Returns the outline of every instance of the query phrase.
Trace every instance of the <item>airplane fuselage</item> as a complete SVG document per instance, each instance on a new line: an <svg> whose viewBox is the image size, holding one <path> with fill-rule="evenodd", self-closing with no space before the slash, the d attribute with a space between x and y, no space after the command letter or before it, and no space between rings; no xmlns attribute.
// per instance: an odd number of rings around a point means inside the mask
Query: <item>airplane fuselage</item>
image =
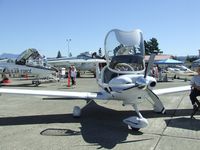
<svg viewBox="0 0 200 150"><path fill-rule="evenodd" d="M156 83L156 79L150 76L147 76L145 80L144 77L144 75L140 74L125 74L127 75L122 75L115 77L114 78L110 80L108 84L102 83L102 81L98 80L98 85L103 89L104 89L103 93L108 96L104 99L113 99L117 100L122 101L124 105L140 103L147 95L147 91L145 90L146 88L151 89L155 87L157 82Z"/></svg>
<svg viewBox="0 0 200 150"><path fill-rule="evenodd" d="M6 70L6 72L13 74L23 75L27 74L25 75L31 75L39 78L43 78L47 77L51 75L56 72L54 70L42 67L29 66L25 65L19 65L12 63L0 63L0 68L2 68L0 73L4 73L3 72L4 67Z"/></svg>
<svg viewBox="0 0 200 150"><path fill-rule="evenodd" d="M94 73L96 69L96 63L103 63L107 62L103 59L57 59L53 60L48 60L48 64L58 67L63 67L68 68L72 65L74 65L75 66L77 70L84 71L90 71Z"/></svg>

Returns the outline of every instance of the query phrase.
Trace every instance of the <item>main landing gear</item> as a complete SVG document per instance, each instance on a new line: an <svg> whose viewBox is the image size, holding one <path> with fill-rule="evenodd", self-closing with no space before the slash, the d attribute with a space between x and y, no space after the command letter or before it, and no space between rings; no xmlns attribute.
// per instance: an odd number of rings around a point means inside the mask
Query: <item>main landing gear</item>
<svg viewBox="0 0 200 150"><path fill-rule="evenodd" d="M74 106L73 111L73 117L75 118L79 118L81 115L81 108L78 106Z"/></svg>
<svg viewBox="0 0 200 150"><path fill-rule="evenodd" d="M82 115L81 114L82 109L83 109L93 101L93 100L90 99L89 101L88 99L86 105L81 108L78 106L74 106L73 111L73 116L74 118L78 118Z"/></svg>
<svg viewBox="0 0 200 150"><path fill-rule="evenodd" d="M33 80L32 83L32 84L37 87L42 83L38 80Z"/></svg>

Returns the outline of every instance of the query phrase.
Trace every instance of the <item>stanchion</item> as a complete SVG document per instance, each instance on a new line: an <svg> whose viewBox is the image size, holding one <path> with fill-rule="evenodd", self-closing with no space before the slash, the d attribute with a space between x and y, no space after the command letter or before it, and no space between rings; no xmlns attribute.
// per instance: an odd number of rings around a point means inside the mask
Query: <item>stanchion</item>
<svg viewBox="0 0 200 150"><path fill-rule="evenodd" d="M26 72L25 76L25 79L28 80L28 74Z"/></svg>
<svg viewBox="0 0 200 150"><path fill-rule="evenodd" d="M67 86L70 87L70 74L68 72L68 82Z"/></svg>
<svg viewBox="0 0 200 150"><path fill-rule="evenodd" d="M74 77L74 85L76 85L76 77Z"/></svg>

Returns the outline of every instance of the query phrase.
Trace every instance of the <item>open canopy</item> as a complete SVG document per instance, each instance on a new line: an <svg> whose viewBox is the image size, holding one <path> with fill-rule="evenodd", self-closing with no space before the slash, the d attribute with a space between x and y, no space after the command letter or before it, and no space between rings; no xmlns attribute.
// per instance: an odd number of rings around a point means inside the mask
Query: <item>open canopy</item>
<svg viewBox="0 0 200 150"><path fill-rule="evenodd" d="M176 60L172 59L167 59L163 60L157 61L153 64L183 64L183 62L181 61Z"/></svg>

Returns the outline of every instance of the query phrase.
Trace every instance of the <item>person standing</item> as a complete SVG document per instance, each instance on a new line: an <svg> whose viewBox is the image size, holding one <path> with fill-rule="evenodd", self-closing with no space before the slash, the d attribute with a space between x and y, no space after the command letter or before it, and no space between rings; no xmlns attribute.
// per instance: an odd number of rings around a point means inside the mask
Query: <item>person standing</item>
<svg viewBox="0 0 200 150"><path fill-rule="evenodd" d="M67 77L67 86L70 87L70 83L71 75L71 65L68 70Z"/></svg>
<svg viewBox="0 0 200 150"><path fill-rule="evenodd" d="M76 85L76 69L74 65L72 65L71 68L71 77L72 85Z"/></svg>
<svg viewBox="0 0 200 150"><path fill-rule="evenodd" d="M4 67L2 74L2 81L1 79L0 83L10 83L9 76L9 75L6 69Z"/></svg>
<svg viewBox="0 0 200 150"><path fill-rule="evenodd" d="M200 65L197 69L197 72L198 74L192 77L191 81L190 85L191 83L191 88L190 99L193 106L193 110L196 110L198 107L199 102L198 101L197 96L200 96Z"/></svg>

